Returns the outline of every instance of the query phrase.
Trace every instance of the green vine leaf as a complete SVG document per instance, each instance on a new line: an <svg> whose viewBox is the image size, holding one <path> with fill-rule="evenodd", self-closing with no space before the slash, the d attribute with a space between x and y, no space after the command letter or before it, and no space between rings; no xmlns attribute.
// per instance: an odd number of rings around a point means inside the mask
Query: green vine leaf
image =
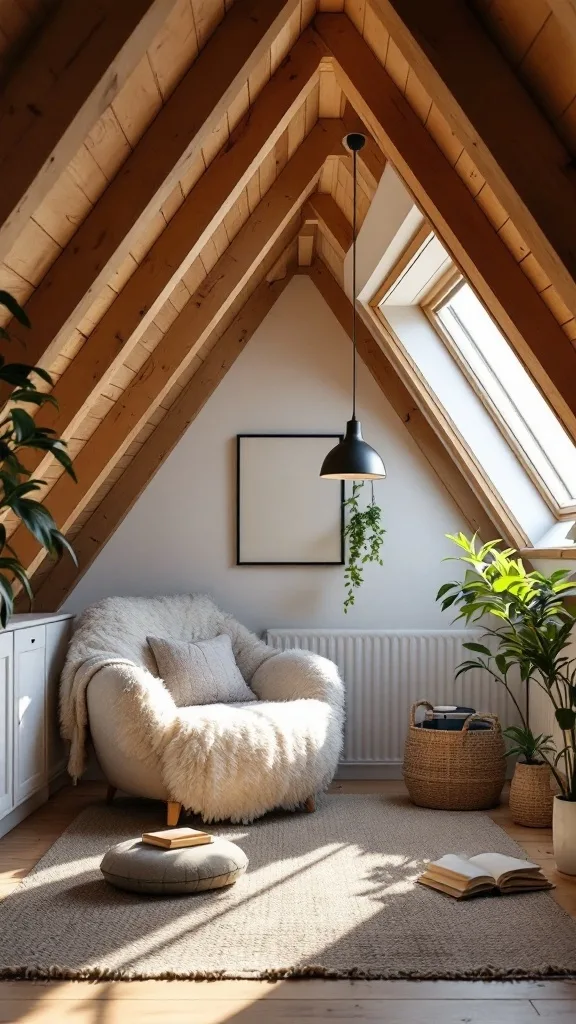
<svg viewBox="0 0 576 1024"><path fill-rule="evenodd" d="M344 602L345 614L355 602L355 594L364 581L363 566L369 563L383 565L381 553L385 532L381 522L382 514L380 507L375 503L373 483L370 503L366 508L361 508L359 499L365 482L353 481L352 495L343 502L346 518L344 534L348 547L348 555L344 573L346 595Z"/></svg>

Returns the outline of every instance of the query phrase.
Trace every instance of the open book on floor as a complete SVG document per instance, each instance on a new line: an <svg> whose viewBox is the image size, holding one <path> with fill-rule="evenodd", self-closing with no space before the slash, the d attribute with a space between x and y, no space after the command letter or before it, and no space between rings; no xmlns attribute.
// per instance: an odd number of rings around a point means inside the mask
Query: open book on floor
<svg viewBox="0 0 576 1024"><path fill-rule="evenodd" d="M506 894L554 888L546 878L538 865L531 862L497 853L483 853L469 858L448 854L429 864L425 871L417 880L422 884L438 890L459 899L473 896L492 891Z"/></svg>

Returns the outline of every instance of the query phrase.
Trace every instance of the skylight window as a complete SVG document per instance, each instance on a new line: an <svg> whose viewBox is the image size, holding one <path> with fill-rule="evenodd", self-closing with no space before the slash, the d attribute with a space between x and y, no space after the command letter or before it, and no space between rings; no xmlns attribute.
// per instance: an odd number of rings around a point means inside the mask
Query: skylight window
<svg viewBox="0 0 576 1024"><path fill-rule="evenodd" d="M562 510L576 503L576 447L506 339L497 328L468 284L462 280L433 310L444 329L465 372L485 403L490 407L504 432L511 436L540 485Z"/></svg>

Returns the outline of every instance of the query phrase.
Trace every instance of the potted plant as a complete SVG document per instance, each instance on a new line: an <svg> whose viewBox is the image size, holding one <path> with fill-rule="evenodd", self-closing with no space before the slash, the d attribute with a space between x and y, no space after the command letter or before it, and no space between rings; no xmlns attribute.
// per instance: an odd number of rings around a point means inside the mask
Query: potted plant
<svg viewBox="0 0 576 1024"><path fill-rule="evenodd" d="M364 509L360 507L360 497L365 481L354 481L351 496L343 501L346 518L344 537L348 544L348 557L344 572L346 595L344 602L344 613L355 603L355 590L364 583L363 566L368 563L375 563L382 566L381 552L385 531L381 524L381 508L375 503L374 486L372 482L370 501Z"/></svg>
<svg viewBox="0 0 576 1024"><path fill-rule="evenodd" d="M490 639L493 649L481 643L468 643L464 645L477 656L459 666L458 674L480 666L506 687L521 715L521 710L509 684L509 673L518 669L528 692L531 686L540 686L552 704L556 721L564 739L554 757L541 747L540 754L549 766L560 790L553 800L553 828L555 857L559 871L576 875L576 658L569 656L575 617L564 602L565 597L576 595L576 586L568 581L570 570L557 570L547 575L534 570L529 572L512 548L502 548L498 540L479 546L475 536L470 541L461 533L450 538L464 551L457 559L465 566L464 580L446 583L437 593L443 609L454 607L459 609L458 619L464 619L467 624L483 621L494 625L484 625L485 637Z"/></svg>
<svg viewBox="0 0 576 1024"><path fill-rule="evenodd" d="M504 736L512 741L512 745L507 751L507 756L518 756L510 788L509 805L512 820L517 824L529 827L550 827L552 822L554 793L551 787L552 777L550 767L546 757L555 755L555 748L552 742L552 736L543 734L536 736L524 721L521 726L512 726L504 730Z"/></svg>

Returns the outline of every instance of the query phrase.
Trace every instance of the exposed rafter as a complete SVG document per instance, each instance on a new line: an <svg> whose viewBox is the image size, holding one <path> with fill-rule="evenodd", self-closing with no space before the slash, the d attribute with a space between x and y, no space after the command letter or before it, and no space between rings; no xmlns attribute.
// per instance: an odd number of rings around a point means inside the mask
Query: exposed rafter
<svg viewBox="0 0 576 1024"><path fill-rule="evenodd" d="M352 226L332 196L316 192L311 196L303 214L304 219L317 224L322 232L342 260L352 245Z"/></svg>
<svg viewBox="0 0 576 1024"><path fill-rule="evenodd" d="M97 325L53 390L59 408L47 406L37 415L37 422L70 437L97 394L109 381L148 327L177 283L187 271L279 138L316 83L321 52L312 32L305 32L230 136L228 144L213 160ZM28 469L42 473L42 453L31 452L25 461Z"/></svg>
<svg viewBox="0 0 576 1024"><path fill-rule="evenodd" d="M320 14L314 21L315 28L334 57L337 76L345 93L403 179L442 240L516 349L572 435L576 438L576 389L572 386L576 375L576 351L548 308L516 262L459 176L438 147L398 88L346 16L338 14Z"/></svg>
<svg viewBox="0 0 576 1024"><path fill-rule="evenodd" d="M343 124L337 119L329 119L316 124L228 248L179 315L156 348L77 456L75 462L78 485L65 475L60 476L48 494L45 503L63 530L67 531L140 429L202 347L242 289L300 210L313 188L325 158L340 150ZM24 527L19 527L11 538L11 542L21 561L32 573L46 555Z"/></svg>
<svg viewBox="0 0 576 1024"><path fill-rule="evenodd" d="M283 278L270 283L265 280L260 283L227 329L218 340L205 361L192 378L140 451L134 458L74 539L74 548L79 563L77 569L69 559L64 559L55 565L35 593L35 608L39 611L50 610L62 604L90 566L99 551L114 533L147 485L214 392L277 300L293 275L292 268Z"/></svg>
<svg viewBox="0 0 576 1024"><path fill-rule="evenodd" d="M576 43L576 0L547 0L548 5L566 33L568 33L571 39Z"/></svg>
<svg viewBox="0 0 576 1024"><path fill-rule="evenodd" d="M174 5L174 0L98 0L87 3L64 0L34 45L3 88L0 98L0 171L2 179L0 194L0 259L4 258L27 221L76 152L97 119L119 90L144 53Z"/></svg>
<svg viewBox="0 0 576 1024"><path fill-rule="evenodd" d="M366 135L366 142L364 148L358 153L358 166L363 176L374 192L377 187L385 167L386 159L373 136L368 132L366 126L350 105L347 105L343 118L346 134L353 132L358 132Z"/></svg>
<svg viewBox="0 0 576 1024"><path fill-rule="evenodd" d="M319 14L305 31L312 9L343 6L297 0L191 0L178 6L133 76L134 88L99 120L104 149L91 149L96 130L90 128L149 42L153 13L175 0L127 0L100 53L87 39L85 65L64 72L46 101L47 119L36 125L16 108L14 127L23 126L22 166L30 143L32 187L23 180L20 198L5 190L6 222L1 240L19 240L3 264L4 281L36 288L26 305L34 327L29 333L12 324L11 358L54 364L59 411L47 406L37 412L37 422L68 438L79 482L75 485L54 461L26 452L27 468L47 479L46 504L79 553L80 573L66 560L49 569L34 539L7 514L5 522L17 555L34 576L39 610L51 610L63 601L212 393L296 269L310 276L342 326L349 332L352 307L343 290L343 264L351 243L351 159L341 144L348 131L369 135L359 160L361 224L389 159L427 219L520 355L572 435L576 437L576 350L538 290L548 289L559 308L576 289L569 272L576 216L563 146L465 4L445 0L425 11L416 0L346 0L343 13ZM379 386L474 531L524 547L529 541L393 334L375 313L362 309L357 348ZM94 22L112 0L96 0L88 7L61 0L24 59L53 50L63 69L74 33L55 35L58 19L71 6L74 31ZM83 173L97 151L103 166L79 203L75 234L56 230L83 175L69 160L80 143ZM469 80L470 53L496 76L479 91ZM481 204L461 178L471 179L483 172L493 205ZM521 270L513 233L533 246L532 269ZM129 138L108 154L107 116ZM77 92L50 115L65 81L82 83ZM33 77L23 67L12 77L12 89L27 75L40 96L42 63ZM104 96L105 62L120 75ZM30 257L30 236L46 246L37 258ZM466 54L450 52L454 38L469 45ZM0 142L0 167L3 152L13 150L9 135ZM24 219L27 233L20 234L12 210ZM134 12L139 4L146 17L138 29ZM508 247L497 230L509 222ZM57 187L36 210L49 183ZM572 8L576 0L548 0ZM527 136L517 142L522 117Z"/></svg>
<svg viewBox="0 0 576 1024"><path fill-rule="evenodd" d="M127 255L142 228L158 210L240 91L251 73L279 33L287 17L296 6L298 0L237 0L115 177L25 306L33 326L30 332L22 331L15 323L11 330L13 356L28 362L49 363L117 267Z"/></svg>
<svg viewBox="0 0 576 1024"><path fill-rule="evenodd" d="M298 256L298 267L308 267L312 264L314 257L316 228L313 223L303 223L298 234L298 246L297 250Z"/></svg>
<svg viewBox="0 0 576 1024"><path fill-rule="evenodd" d="M576 311L576 206L572 159L544 115L468 6L460 0L436 0L432 5L417 0L372 0L372 5L413 70L481 172L573 315Z"/></svg>

